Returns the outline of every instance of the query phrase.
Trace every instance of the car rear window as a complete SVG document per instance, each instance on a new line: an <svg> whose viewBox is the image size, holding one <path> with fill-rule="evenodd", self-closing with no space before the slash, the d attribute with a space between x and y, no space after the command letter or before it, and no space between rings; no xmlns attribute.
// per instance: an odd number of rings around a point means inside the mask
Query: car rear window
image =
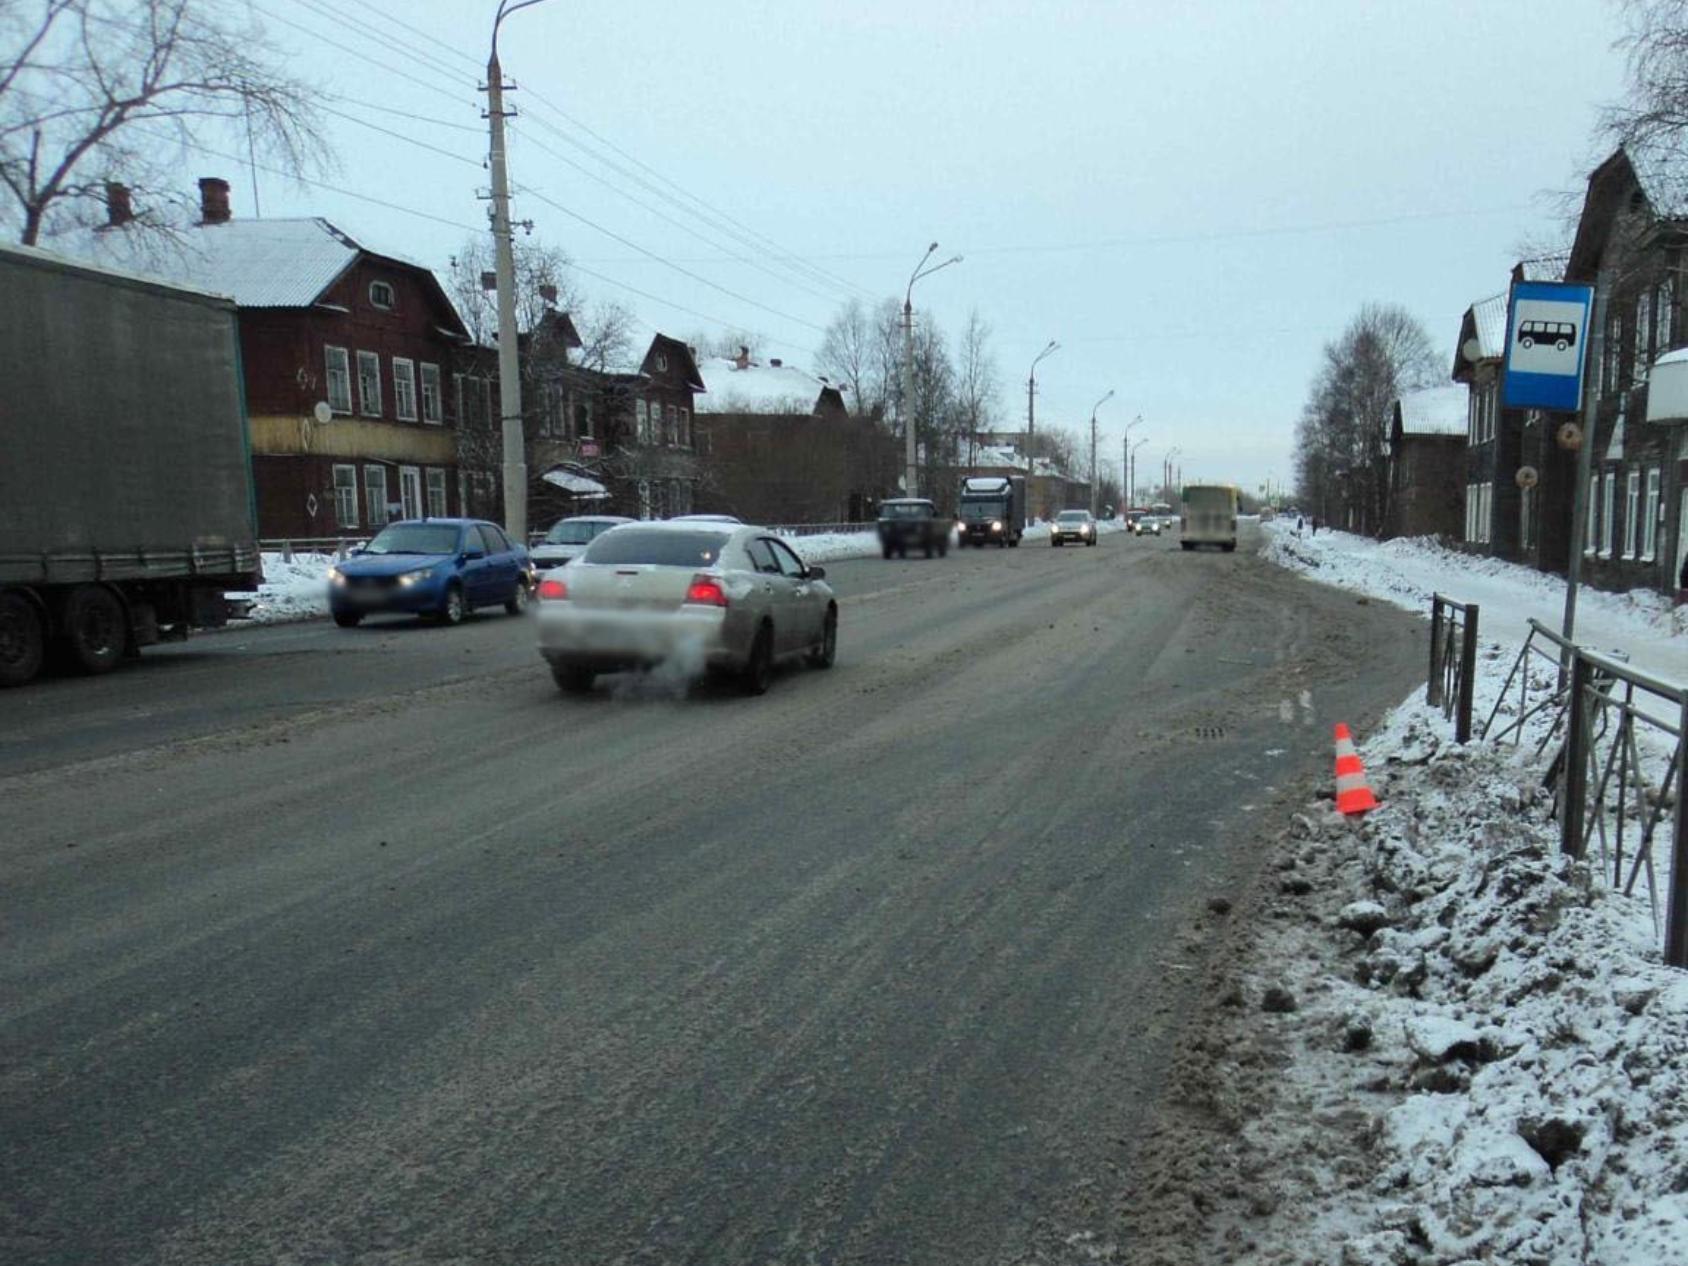
<svg viewBox="0 0 1688 1266"><path fill-rule="evenodd" d="M589 564L640 564L696 568L714 566L731 535L723 532L689 531L627 528L598 536L588 547L582 558Z"/></svg>
<svg viewBox="0 0 1688 1266"><path fill-rule="evenodd" d="M1059 521L1064 522L1080 522L1085 521L1088 517L1087 512L1079 511L1064 511L1058 517Z"/></svg>

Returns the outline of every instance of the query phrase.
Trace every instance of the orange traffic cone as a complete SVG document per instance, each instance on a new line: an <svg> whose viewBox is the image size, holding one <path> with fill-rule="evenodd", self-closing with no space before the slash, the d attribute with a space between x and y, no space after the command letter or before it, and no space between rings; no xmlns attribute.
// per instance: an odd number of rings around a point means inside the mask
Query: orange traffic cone
<svg viewBox="0 0 1688 1266"><path fill-rule="evenodd" d="M1344 815L1360 815L1379 806L1367 784L1362 763L1357 753L1347 724L1336 724L1335 732L1336 809Z"/></svg>

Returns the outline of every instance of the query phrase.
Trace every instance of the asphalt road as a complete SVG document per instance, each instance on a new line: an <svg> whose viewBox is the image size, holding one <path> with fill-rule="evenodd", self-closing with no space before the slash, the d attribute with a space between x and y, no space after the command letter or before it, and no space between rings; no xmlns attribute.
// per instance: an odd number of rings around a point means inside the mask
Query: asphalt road
<svg viewBox="0 0 1688 1266"><path fill-rule="evenodd" d="M489 613L454 631L402 623L346 630L315 623L203 637L101 681L62 679L0 696L0 1261L11 1263L988 1263L1077 1261L1135 1140L1204 945L1191 934L1207 897L1246 882L1256 842L1330 765L1329 722L1365 725L1419 676L1424 633L1409 616L1279 573L1250 553L1182 555L1173 542L1110 537L1097 549L1035 547L828 566L842 606L837 668L784 670L763 699L612 678L583 700L556 693L523 621Z"/></svg>

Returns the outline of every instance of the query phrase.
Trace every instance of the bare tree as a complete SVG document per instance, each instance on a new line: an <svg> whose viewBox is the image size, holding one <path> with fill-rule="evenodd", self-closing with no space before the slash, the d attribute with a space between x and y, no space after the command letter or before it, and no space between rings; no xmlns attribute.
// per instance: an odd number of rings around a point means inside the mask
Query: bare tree
<svg viewBox="0 0 1688 1266"><path fill-rule="evenodd" d="M95 208L105 202L107 181L121 181L140 193L170 186L169 152L238 135L292 176L326 164L330 155L311 85L282 69L286 60L257 25L220 0L9 0L0 5L0 183L6 194L4 215L27 245L59 230L96 221Z"/></svg>
<svg viewBox="0 0 1688 1266"><path fill-rule="evenodd" d="M989 346L991 329L975 308L970 313L960 337L955 391L959 425L968 448L966 459L970 464L976 436L991 429L998 399L999 385L994 357Z"/></svg>
<svg viewBox="0 0 1688 1266"><path fill-rule="evenodd" d="M516 241L513 248L517 329L524 332L536 329L548 309L568 312L578 322L585 301L572 275L569 257L562 249L535 241ZM490 346L495 342L498 325L496 290L483 283L496 272L491 235L478 235L467 240L450 261L448 290L471 336L478 345Z"/></svg>
<svg viewBox="0 0 1688 1266"><path fill-rule="evenodd" d="M625 366L637 349L636 334L637 319L631 310L618 302L611 301L594 304L584 303L575 322L581 339L580 362L586 368L603 371Z"/></svg>
<svg viewBox="0 0 1688 1266"><path fill-rule="evenodd" d="M859 416L869 412L875 394L870 384L873 377L873 333L872 322L867 310L859 299L851 298L829 323L819 349L817 369L839 384L845 396L850 411Z"/></svg>
<svg viewBox="0 0 1688 1266"><path fill-rule="evenodd" d="M1616 46L1626 54L1628 78L1625 101L1607 110L1602 127L1609 139L1632 148L1662 150L1680 158L1688 135L1688 0L1620 0L1626 30Z"/></svg>
<svg viewBox="0 0 1688 1266"><path fill-rule="evenodd" d="M685 340L694 350L698 357L736 358L742 348L753 357L761 357L767 342L764 335L741 328L735 327L712 333L704 332L695 332Z"/></svg>

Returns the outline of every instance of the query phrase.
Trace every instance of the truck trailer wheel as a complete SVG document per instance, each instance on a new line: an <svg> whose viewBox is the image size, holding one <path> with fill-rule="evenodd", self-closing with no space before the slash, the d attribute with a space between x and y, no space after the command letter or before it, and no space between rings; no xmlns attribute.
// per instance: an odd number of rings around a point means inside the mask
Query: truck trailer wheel
<svg viewBox="0 0 1688 1266"><path fill-rule="evenodd" d="M82 585L72 590L65 602L62 617L62 638L73 664L84 673L98 674L110 671L117 666L123 655L128 640L127 617L122 604L112 592L98 585Z"/></svg>
<svg viewBox="0 0 1688 1266"><path fill-rule="evenodd" d="M32 679L40 669L44 657L45 635L40 614L35 605L20 593L0 594L0 687L20 685Z"/></svg>

